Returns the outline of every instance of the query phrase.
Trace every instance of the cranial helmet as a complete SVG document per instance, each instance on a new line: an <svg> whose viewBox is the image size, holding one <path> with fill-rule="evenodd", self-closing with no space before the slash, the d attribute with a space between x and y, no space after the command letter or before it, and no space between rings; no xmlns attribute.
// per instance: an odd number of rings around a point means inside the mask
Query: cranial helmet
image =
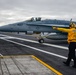
<svg viewBox="0 0 76 75"><path fill-rule="evenodd" d="M74 28L76 28L76 24L72 22L71 22L69 27Z"/></svg>

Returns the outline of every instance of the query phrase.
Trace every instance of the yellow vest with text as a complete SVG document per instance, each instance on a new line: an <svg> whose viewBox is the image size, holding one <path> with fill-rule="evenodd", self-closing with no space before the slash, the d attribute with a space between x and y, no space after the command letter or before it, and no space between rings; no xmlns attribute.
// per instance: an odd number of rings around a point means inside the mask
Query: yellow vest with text
<svg viewBox="0 0 76 75"><path fill-rule="evenodd" d="M67 32L68 34L68 40L67 38L68 43L72 42L76 42L76 29L74 28L67 29L63 28L58 28L56 29L63 32Z"/></svg>

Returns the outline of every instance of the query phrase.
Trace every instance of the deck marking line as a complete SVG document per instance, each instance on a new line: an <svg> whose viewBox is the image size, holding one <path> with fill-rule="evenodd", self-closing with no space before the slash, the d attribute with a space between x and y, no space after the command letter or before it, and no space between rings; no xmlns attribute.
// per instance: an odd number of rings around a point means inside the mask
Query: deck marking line
<svg viewBox="0 0 76 75"><path fill-rule="evenodd" d="M56 70L52 67L47 64L40 59L33 55L32 56L32 57L45 66L58 75L64 75L62 74L58 71Z"/></svg>
<svg viewBox="0 0 76 75"><path fill-rule="evenodd" d="M48 54L58 57L65 59L67 59L67 57L53 53L51 52L45 51L41 49L36 48L31 46L26 45L13 41L5 39L3 39L3 40L17 44L28 48L34 49L34 50L42 52Z"/></svg>
<svg viewBox="0 0 76 75"><path fill-rule="evenodd" d="M62 49L68 50L68 47L61 46L52 44L44 43L41 44L45 45L50 46ZM31 42L35 43L39 43L39 42L32 40L26 39L15 37L10 36L1 34L1 35L10 37L21 40Z"/></svg>

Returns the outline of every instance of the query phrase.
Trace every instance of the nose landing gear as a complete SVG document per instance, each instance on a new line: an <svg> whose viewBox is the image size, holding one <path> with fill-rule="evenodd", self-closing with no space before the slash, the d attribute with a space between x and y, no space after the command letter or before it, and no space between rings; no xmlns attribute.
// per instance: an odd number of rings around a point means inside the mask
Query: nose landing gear
<svg viewBox="0 0 76 75"><path fill-rule="evenodd" d="M37 41L40 43L44 43L44 39L42 38Z"/></svg>

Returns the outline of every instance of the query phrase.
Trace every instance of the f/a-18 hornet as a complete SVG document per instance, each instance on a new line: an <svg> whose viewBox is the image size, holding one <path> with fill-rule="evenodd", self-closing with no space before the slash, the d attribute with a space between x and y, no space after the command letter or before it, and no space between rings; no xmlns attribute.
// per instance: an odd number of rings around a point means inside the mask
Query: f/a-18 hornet
<svg viewBox="0 0 76 75"><path fill-rule="evenodd" d="M30 20L22 21L24 22L19 22L11 24L5 25L0 27L0 31L5 32L19 32L17 33L21 32L25 32L26 34L33 33L31 34L36 34L38 35L34 37L37 37L39 43L43 43L44 42L44 38L46 38L56 40L66 40L67 38L67 33L56 30L53 30L52 27L54 26L66 28L69 28L69 25L71 21L63 20L49 19L41 20L41 17L37 17L39 18L31 18ZM44 34L47 32L49 34ZM74 23L76 23L75 21Z"/></svg>

